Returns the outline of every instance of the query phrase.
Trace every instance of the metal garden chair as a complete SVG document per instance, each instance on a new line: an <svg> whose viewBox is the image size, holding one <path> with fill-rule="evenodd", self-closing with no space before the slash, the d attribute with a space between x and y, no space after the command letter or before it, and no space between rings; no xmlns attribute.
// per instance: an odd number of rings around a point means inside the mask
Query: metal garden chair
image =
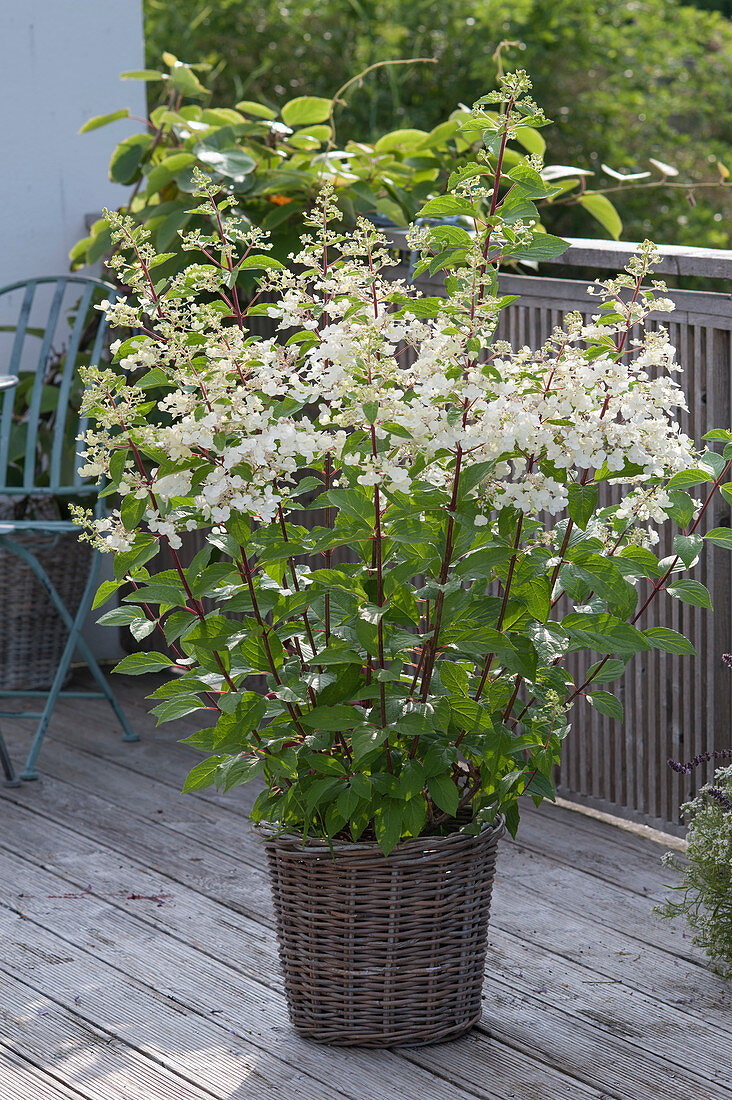
<svg viewBox="0 0 732 1100"><path fill-rule="evenodd" d="M105 314L93 306L117 298L116 288L98 280L74 275L26 280L0 290L0 310L21 302L12 325L3 325L1 330L13 334L7 373L0 377L0 499L40 498L56 503L69 498L83 498L100 508L95 485L79 477L75 438L86 426L74 407L76 372L81 354L89 364L98 364L104 348L108 326ZM37 779L36 762L58 698L106 698L120 723L125 741L138 741L81 631L97 586L100 555L94 551L83 595L75 614L71 614L27 539L18 537L34 532L57 535L76 530L71 520L55 519L0 519L0 548L19 556L34 573L69 633L50 690L0 690L0 698L46 699L42 711L0 711L0 716L37 720L37 726L21 779ZM57 399L53 416L53 436L49 451L39 452L39 417L49 398L46 374L52 357L56 366ZM14 394L22 372L35 369L28 390L28 406L24 419L24 449L20 463L11 461L18 442ZM80 652L100 690L87 692L62 690L74 652ZM0 761L8 784L18 785L9 756L0 734ZM36 355L28 336L41 340L40 354ZM55 342L66 340L66 346L59 351ZM84 339L87 347L80 351Z"/></svg>

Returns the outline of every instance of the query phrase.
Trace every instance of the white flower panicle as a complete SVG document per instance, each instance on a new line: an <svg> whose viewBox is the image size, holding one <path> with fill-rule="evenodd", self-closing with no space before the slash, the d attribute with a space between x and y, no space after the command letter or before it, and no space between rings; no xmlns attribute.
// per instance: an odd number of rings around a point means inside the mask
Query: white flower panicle
<svg viewBox="0 0 732 1100"><path fill-rule="evenodd" d="M481 526L492 512L509 505L526 514L559 514L568 504L568 485L600 472L630 487L621 518L640 523L663 520L669 501L658 488L642 489L645 481L665 478L690 464L693 448L674 417L685 405L682 389L671 375L680 370L665 330L643 331L647 314L672 308L660 285L638 289L654 263L654 247L646 242L620 277L589 288L605 300L588 323L576 312L538 351L494 341L500 302L486 291L475 297L475 282L486 263L475 241L447 299L426 301L415 286L393 280L394 258L384 237L364 220L345 238L332 228L338 214L331 188L325 186L309 218L294 270L272 266L262 281L271 303L261 307L276 323L279 339L258 338L237 320L236 258L267 247L260 231L229 220L224 247L198 232L185 235L185 247L217 250L223 266L192 264L159 294L149 271L156 261L145 231L120 215L109 215L116 240L131 249L115 262L132 295L105 307L111 322L140 333L114 346L117 370L87 370L85 408L97 421L83 436L85 476L108 477L114 454L124 451L121 488L145 509L137 524L177 545L180 531L226 523L234 513L269 522L289 498L298 473L309 466L321 470L326 454L339 463L341 477L407 494L416 481L445 489L451 485L458 454L464 471L484 463L470 493ZM130 542L121 515L94 523L99 543L116 550ZM371 439L370 453L346 445L355 431ZM430 232L422 227L410 239L429 255Z"/></svg>

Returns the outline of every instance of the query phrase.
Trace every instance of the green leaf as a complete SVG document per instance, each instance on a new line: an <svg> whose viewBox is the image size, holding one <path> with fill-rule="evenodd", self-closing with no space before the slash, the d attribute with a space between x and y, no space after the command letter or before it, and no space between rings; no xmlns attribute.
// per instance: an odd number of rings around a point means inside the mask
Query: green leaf
<svg viewBox="0 0 732 1100"><path fill-rule="evenodd" d="M438 218L459 215L473 216L475 212L474 204L467 199L453 195L447 195L427 201L418 214L419 217L433 217Z"/></svg>
<svg viewBox="0 0 732 1100"><path fill-rule="evenodd" d="M161 653L150 652L148 653L134 653L127 656L115 666L113 672L131 675L141 675L146 673L155 672L168 668L174 664L170 657Z"/></svg>
<svg viewBox="0 0 732 1100"><path fill-rule="evenodd" d="M732 550L732 528L726 527L720 527L709 531L703 538L709 541L728 550Z"/></svg>
<svg viewBox="0 0 732 1100"><path fill-rule="evenodd" d="M135 620L146 621L146 613L142 608L123 605L112 609L101 616L97 621L101 625L110 625L115 626L132 624Z"/></svg>
<svg viewBox="0 0 732 1100"><path fill-rule="evenodd" d="M551 606L551 598L550 579L545 576L537 576L529 580L512 590L511 594L517 601L525 606L532 617L540 623L546 622L549 617Z"/></svg>
<svg viewBox="0 0 732 1100"><path fill-rule="evenodd" d="M709 431L701 437L705 440L716 441L732 442L732 430L716 428Z"/></svg>
<svg viewBox="0 0 732 1100"><path fill-rule="evenodd" d="M374 826L377 840L386 857L396 846L401 836L402 822L402 803L394 799L386 798L378 805L374 817Z"/></svg>
<svg viewBox="0 0 732 1100"><path fill-rule="evenodd" d="M566 631L572 642L571 648L575 650L585 648L591 649L601 654L616 654L622 657L650 649L649 641L642 633L629 623L624 622L607 613L591 614L575 612L564 617L561 623L562 629Z"/></svg>
<svg viewBox="0 0 732 1100"><path fill-rule="evenodd" d="M541 772L537 770L527 784L525 788L538 806L542 799L546 798L552 801L556 798L554 786L552 780Z"/></svg>
<svg viewBox="0 0 732 1100"><path fill-rule="evenodd" d="M255 161L250 155L237 148L233 149L219 150L200 148L196 154L199 160L219 175L224 176L234 182L243 182L253 171L255 167Z"/></svg>
<svg viewBox="0 0 732 1100"><path fill-rule="evenodd" d="M264 105L254 101L242 100L235 104L236 109L244 114L254 117L272 120L278 116L276 111Z"/></svg>
<svg viewBox="0 0 732 1100"><path fill-rule="evenodd" d="M365 726L362 728L354 730L351 737L354 763L360 760L382 744L387 739L388 730L371 726Z"/></svg>
<svg viewBox="0 0 732 1100"><path fill-rule="evenodd" d="M597 220L613 239L618 240L622 234L623 224L613 204L603 195L593 192L586 192L578 198L579 203Z"/></svg>
<svg viewBox="0 0 732 1100"><path fill-rule="evenodd" d="M360 799L370 800L373 793L370 779L366 776L360 773L356 773L350 777L349 784L353 791L357 794Z"/></svg>
<svg viewBox="0 0 732 1100"><path fill-rule="evenodd" d="M346 705L332 705L330 706L319 706L310 711L303 713L299 720L304 727L319 730L328 730L340 732L351 729L363 723L364 719L363 711L352 706Z"/></svg>
<svg viewBox="0 0 732 1100"><path fill-rule="evenodd" d="M301 96L290 101L282 107L281 115L284 123L288 126L305 126L326 121L330 115L332 104L332 100L323 97L309 96Z"/></svg>
<svg viewBox="0 0 732 1100"><path fill-rule="evenodd" d="M114 593L118 591L122 584L122 581L108 580L102 582L99 587L95 596L92 606L93 611L108 601Z"/></svg>
<svg viewBox="0 0 732 1100"><path fill-rule="evenodd" d="M691 567L701 552L703 544L702 536L696 535L676 535L673 540L673 548L675 553L681 560L687 568ZM732 549L732 532L727 532L731 536L730 545ZM707 534L706 538L710 538Z"/></svg>
<svg viewBox="0 0 732 1100"><path fill-rule="evenodd" d="M667 489L682 489L702 483L714 480L712 475L708 470L698 467L679 471L670 479L667 485Z"/></svg>
<svg viewBox="0 0 732 1100"><path fill-rule="evenodd" d="M123 498L120 510L120 514L123 525L127 531L132 531L136 528L143 516L149 502L144 498L138 498L132 494L128 494Z"/></svg>
<svg viewBox="0 0 732 1100"><path fill-rule="evenodd" d="M617 566L611 559L598 553L590 552L575 555L571 563L564 567L568 572L576 572L590 587L599 596L610 604L623 608L628 600L628 589L625 581Z"/></svg>
<svg viewBox="0 0 732 1100"><path fill-rule="evenodd" d="M661 571L658 560L654 554L646 548L632 545L623 548L615 559L619 559L621 571L625 570L628 576L626 562L631 564L633 574L656 578L661 576Z"/></svg>
<svg viewBox="0 0 732 1100"><path fill-rule="evenodd" d="M692 519L694 514L694 503L688 494L680 490L670 490L668 494L671 502L669 506L664 509L669 518L680 527L684 529L688 526Z"/></svg>
<svg viewBox="0 0 732 1100"><path fill-rule="evenodd" d="M455 784L449 776L444 774L438 774L430 777L428 781L428 788L431 799L437 806L451 817L456 814L460 798L460 794Z"/></svg>
<svg viewBox="0 0 732 1100"><path fill-rule="evenodd" d="M147 69L122 72L118 75L121 80L141 80L150 82L163 81L163 74L157 70Z"/></svg>
<svg viewBox="0 0 732 1100"><path fill-rule="evenodd" d="M597 662L588 669L585 678L595 684L605 683L610 682L622 676L625 672L626 662L614 659L610 659L603 662Z"/></svg>
<svg viewBox="0 0 732 1100"><path fill-rule="evenodd" d="M360 800L359 796L352 788L346 788L338 797L336 801L336 806L345 819L349 819L357 807Z"/></svg>
<svg viewBox="0 0 732 1100"><path fill-rule="evenodd" d="M467 671L459 665L443 659L436 667L443 685L450 693L466 696L468 695L469 679Z"/></svg>
<svg viewBox="0 0 732 1100"><path fill-rule="evenodd" d="M529 153L540 156L544 155L546 148L546 143L543 138L537 130L531 127L525 126L517 126L515 131L517 139Z"/></svg>
<svg viewBox="0 0 732 1100"><path fill-rule="evenodd" d="M703 584L695 580L689 579L682 579L668 586L666 590L670 595L686 603L712 610L712 605L709 592Z"/></svg>
<svg viewBox="0 0 732 1100"><path fill-rule="evenodd" d="M109 167L109 177L113 182L128 185L135 181L139 176L142 159L150 147L152 139L149 134L135 134L119 143L112 155Z"/></svg>
<svg viewBox="0 0 732 1100"><path fill-rule="evenodd" d="M205 704L195 696L189 695L184 697L168 699L151 710L158 718L158 725L180 718L199 709L205 709Z"/></svg>
<svg viewBox="0 0 732 1100"><path fill-rule="evenodd" d="M239 270L280 270L284 268L283 264L273 256L264 254L251 254L240 261L237 266Z"/></svg>
<svg viewBox="0 0 732 1100"><path fill-rule="evenodd" d="M551 259L563 254L570 245L567 241L557 236L547 233L537 233L529 244L504 250L504 256L513 256L521 260L541 261Z"/></svg>
<svg viewBox="0 0 732 1100"><path fill-rule="evenodd" d="M623 707L621 703L612 693L603 691L594 691L590 693L585 693L585 697L590 704L601 713L619 721L623 721Z"/></svg>
<svg viewBox="0 0 732 1100"><path fill-rule="evenodd" d="M651 627L642 632L653 647L673 654L696 655L696 651L693 645L680 633L669 628L659 627Z"/></svg>
<svg viewBox="0 0 732 1100"><path fill-rule="evenodd" d="M411 152L422 146L429 135L425 130L409 128L390 131L379 138L374 147L376 153L381 154L389 152Z"/></svg>
<svg viewBox="0 0 732 1100"><path fill-rule="evenodd" d="M312 813L316 808L321 811L332 800L332 796L343 787L339 779L324 777L326 778L316 780L308 789L306 797L306 805L309 813Z"/></svg>
<svg viewBox="0 0 732 1100"><path fill-rule="evenodd" d="M80 128L79 133L86 133L102 127L114 121L124 118L128 118L130 113L128 108L123 108L110 113L92 117Z"/></svg>
<svg viewBox="0 0 732 1100"><path fill-rule="evenodd" d="M217 756L200 762L192 769L186 779L182 789L184 793L191 791L199 790L207 787L213 785L219 764L225 759Z"/></svg>
<svg viewBox="0 0 732 1100"><path fill-rule="evenodd" d="M568 512L570 517L578 527L585 531L587 524L597 506L599 489L594 485L571 484L568 488Z"/></svg>

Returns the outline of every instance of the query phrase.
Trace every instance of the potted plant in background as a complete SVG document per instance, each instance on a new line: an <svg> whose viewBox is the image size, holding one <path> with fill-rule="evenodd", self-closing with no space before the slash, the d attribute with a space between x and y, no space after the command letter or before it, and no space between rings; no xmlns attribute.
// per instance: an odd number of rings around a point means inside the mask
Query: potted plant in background
<svg viewBox="0 0 732 1100"><path fill-rule="evenodd" d="M681 882L671 887L676 892L677 898L670 898L655 910L662 916L668 918L683 916L693 931L693 943L706 953L714 970L726 977L732 977L732 766L728 764L716 768L712 781L703 784L693 799L681 806L681 811L687 821L687 849L681 861L675 853L668 852L662 861L681 874ZM717 750L703 753L685 763L669 760L668 765L679 774L690 775L703 763L732 760L732 750ZM732 654L724 654L723 661L732 669Z"/></svg>
<svg viewBox="0 0 732 1100"><path fill-rule="evenodd" d="M216 720L186 741L211 755L192 769L186 790L265 780L251 815L266 837L291 1017L301 1033L326 1042L374 1045L434 1042L466 1032L478 1018L495 847L504 823L516 833L520 797L553 798L553 777L572 702L581 694L603 712L621 718L623 706L606 688L642 650L694 651L676 631L643 625L644 611L662 593L703 606L710 600L702 584L684 577L701 553L700 523L731 465L732 431L712 433L726 452L697 454L673 418L684 394L668 372L678 369L666 333L643 325L649 314L672 309L661 284L647 285L655 250L646 242L623 275L595 286L598 313L589 326L572 314L542 349L515 348L494 339L503 299L496 283L500 263L557 256L565 245L540 227L534 202L553 195L537 160L506 169L505 150L519 126L546 124L520 71L476 104L464 127L483 138L483 153L451 174L448 195L426 202L422 218L460 217L464 224L421 227L411 234L421 270L444 273L446 297L428 298L392 277L393 257L370 222L343 236L331 186L322 187L291 269L269 256L261 230L241 225L215 182L198 173L195 184L218 232L183 234L183 248L200 251L206 260L163 279L146 231L127 216L109 215L117 270L134 298L109 308L113 322L139 332L116 348L117 369L86 372L85 409L98 425L85 435L86 472L106 477L122 506L100 522L77 512L92 542L115 553L115 579L100 588L98 605L128 582L135 589L101 621L130 625L140 637L162 630L175 654L132 654L119 664L120 673L168 672L152 696L159 722L202 710ZM259 268L269 302L239 300L238 273ZM657 560L653 521L678 524L673 557ZM181 533L204 529L207 543L191 562L180 559ZM304 496L316 490L324 521L310 530L299 521ZM573 683L563 660L578 649L592 655L582 682ZM278 324L278 339L252 336L248 319L265 314ZM173 567L155 574L151 565L162 543L170 546ZM706 483L704 499L697 504L684 489ZM602 497L607 483L621 489L620 504ZM729 546L729 532L711 532L705 538ZM344 547L352 560L333 564Z"/></svg>
<svg viewBox="0 0 732 1100"><path fill-rule="evenodd" d="M165 273L183 269L192 259L180 246L180 229L210 231L210 210L193 201L196 187L194 169L204 170L217 185L221 196L233 198L238 215L270 233L273 255L282 260L298 245L302 215L312 209L324 178L330 180L338 197L339 222L351 228L360 215L402 228L413 221L427 197L444 192L451 171L471 161L481 146L481 130L470 126L471 112L461 105L430 132L412 127L383 132L376 141L352 140L338 146L335 116L344 105L346 94L373 70L386 65L414 64L434 59L380 62L351 79L330 98L299 95L277 111L267 104L249 100L217 106L208 105L210 93L202 82L207 65L188 65L166 52L162 58L168 68L122 73L122 79L141 79L162 90L161 101L144 121L147 130L124 139L112 151L109 170L111 180L132 189L120 210L148 228L158 253L166 253ZM619 237L623 225L610 199L587 186L593 173L586 168L548 164L541 171L552 183L551 202L579 204L610 236ZM544 156L545 141L528 116L512 133L503 154L506 169L526 163L530 155ZM72 267L96 263L113 248L111 225L101 217L71 251ZM124 108L89 120L81 130L88 132L130 115ZM236 273L240 291L254 288L253 269L244 264ZM550 201L541 196L539 207Z"/></svg>

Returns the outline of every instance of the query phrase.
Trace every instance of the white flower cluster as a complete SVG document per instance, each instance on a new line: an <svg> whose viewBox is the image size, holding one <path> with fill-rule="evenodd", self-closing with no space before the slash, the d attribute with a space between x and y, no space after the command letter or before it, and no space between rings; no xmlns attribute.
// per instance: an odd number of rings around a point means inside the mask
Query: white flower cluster
<svg viewBox="0 0 732 1100"><path fill-rule="evenodd" d="M265 285L273 301L265 310L281 330L296 330L296 341L262 339L224 319L225 311L199 300L217 282L213 268L199 265L176 277L167 293L159 297L140 264L124 270L140 304L115 303L107 310L112 323L131 324L147 333L115 348L122 371L133 372L155 366L167 377L167 392L150 406L144 387L111 381L109 371L96 376L86 407L94 408L99 426L85 434L85 474L106 475L114 449L126 449L122 488L146 504L142 522L149 531L179 542L177 531L226 523L234 512L271 521L303 467L321 468L326 454L341 464L341 477L407 494L415 479L448 490L459 457L464 472L476 463L486 464L472 491L480 526L489 514L507 505L529 513L560 513L568 503L567 482L585 480L599 470L633 487L623 515L640 521L661 519L667 497L648 495L639 510L637 482L668 475L690 464L693 449L675 421L675 409L684 407L683 391L667 372L679 370L665 331L641 331L648 312L671 304L645 291L627 302L627 290L653 263L652 246L645 246L624 277L595 287L610 302L586 325L577 314L538 351L493 342L498 303L486 293L475 294L475 279L483 260L477 243L449 298L427 311L418 289L395 282L389 270L394 261L374 227L363 221L345 242L329 228L333 197L324 189L294 269L268 272ZM129 540L119 520L109 518L96 526L100 538L113 550ZM352 431L363 432L364 446L345 447ZM129 227L119 218L116 233L122 238ZM148 245L137 243L144 262L149 260Z"/></svg>

